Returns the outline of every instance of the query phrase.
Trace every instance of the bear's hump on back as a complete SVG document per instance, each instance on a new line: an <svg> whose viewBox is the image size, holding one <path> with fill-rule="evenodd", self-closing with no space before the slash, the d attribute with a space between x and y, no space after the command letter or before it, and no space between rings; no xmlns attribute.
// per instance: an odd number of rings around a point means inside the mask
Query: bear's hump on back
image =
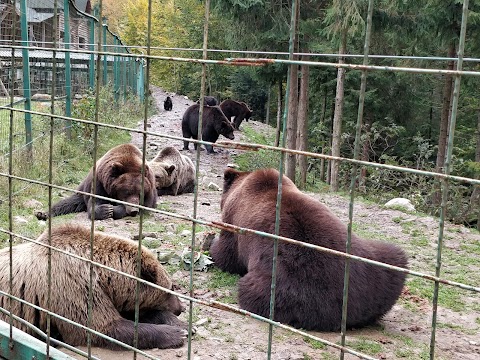
<svg viewBox="0 0 480 360"><path fill-rule="evenodd" d="M160 151L153 161L162 161L162 160L167 158L171 159L180 158L181 156L180 151L178 151L175 147L171 146L167 146L160 150Z"/></svg>
<svg viewBox="0 0 480 360"><path fill-rule="evenodd" d="M274 168L261 169L251 172L240 172L233 169L229 168L225 170L224 179L224 192L227 192L234 183L235 187L242 186L243 190L252 194L262 194L268 192L277 192L279 177L279 172ZM290 179L283 175L282 182L282 186L287 187L294 186Z"/></svg>

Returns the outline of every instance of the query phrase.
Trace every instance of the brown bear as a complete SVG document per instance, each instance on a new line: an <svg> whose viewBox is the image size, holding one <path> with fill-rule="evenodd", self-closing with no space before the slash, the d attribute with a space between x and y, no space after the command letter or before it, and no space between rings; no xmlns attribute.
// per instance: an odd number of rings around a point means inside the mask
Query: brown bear
<svg viewBox="0 0 480 360"><path fill-rule="evenodd" d="M234 129L229 120L225 116L219 106L204 106L203 110L202 127L202 140L215 143L221 134L232 141L234 138ZM190 138L197 139L198 137L199 104L193 104L185 112L182 119L182 133L184 138ZM205 145L207 152L211 154L215 152L212 145ZM184 143L184 150L188 150L189 142L185 140ZM195 149L198 148L196 142L194 145Z"/></svg>
<svg viewBox="0 0 480 360"><path fill-rule="evenodd" d="M169 111L171 111L173 107L173 105L172 100L170 96L169 97L168 95L164 101L164 110Z"/></svg>
<svg viewBox="0 0 480 360"><path fill-rule="evenodd" d="M228 99L221 102L220 107L226 116L230 121L232 116L235 116L233 121L234 127L238 130L240 125L243 120L248 121L251 116L253 112L248 106L248 105L243 102L239 102L231 99Z"/></svg>
<svg viewBox="0 0 480 360"><path fill-rule="evenodd" d="M321 331L336 331L340 329L341 322L345 259L335 255L279 241L277 265L274 319L297 328ZM211 244L210 253L217 266L222 270L242 275L238 285L239 306L244 309L265 317L269 317L270 291L272 271L273 240L250 233L233 233L223 229L218 239ZM228 168L224 174L224 187L221 201L222 221L241 227L274 234L277 193L279 174L276 169L264 169L251 172L241 172ZM346 248L347 228L326 206L298 190L290 179L283 177L279 235L308 243L344 252ZM406 274L351 259L347 323L347 327L360 327L373 323L390 310L401 293ZM366 240L352 235L351 254L405 268L408 262L404 251L397 246L384 242Z"/></svg>
<svg viewBox="0 0 480 360"><path fill-rule="evenodd" d="M96 185L94 194L131 203L136 205L140 203L142 172L142 153L137 147L131 144L122 144L113 148L96 162ZM75 193L70 196L55 203L51 209L51 217L78 212L87 211L90 219L94 213L96 220L103 220L109 218L118 219L128 216L134 216L138 214L138 208L134 206L119 204L115 202L97 198L95 200L95 208L92 210L93 200L90 196ZM156 208L157 196L154 172L145 164L144 193L144 207ZM78 187L77 190L90 193L93 179L93 168ZM48 219L48 212L39 212L35 214L39 220L44 220Z"/></svg>
<svg viewBox="0 0 480 360"><path fill-rule="evenodd" d="M204 96L204 105L213 106L214 106L218 105L218 101L215 97L211 96ZM200 98L196 103L199 104L200 102Z"/></svg>
<svg viewBox="0 0 480 360"><path fill-rule="evenodd" d="M194 191L195 179L195 167L191 159L188 156L181 154L175 147L169 146L162 149L153 160L147 163L155 174L157 191L158 195L177 195L185 193L190 193Z"/></svg>
<svg viewBox="0 0 480 360"><path fill-rule="evenodd" d="M91 322L92 329L132 346L134 342L135 280L94 265L92 288L93 302ZM138 349L159 348L174 348L182 346L185 338L187 325L176 317L185 309L178 297L142 282L139 287L139 300ZM52 249L51 254L51 276L50 311L87 327L90 274L89 263ZM47 308L48 274L48 247L33 243L24 243L13 247L13 295L42 308ZM99 232L95 232L93 240L93 261L137 277L137 264L138 242ZM90 229L72 224L64 224L51 229L51 246L75 255L90 259ZM144 280L171 290L172 283L167 273L157 260L155 255L146 248L142 248L140 276ZM47 318L44 312L15 300L10 304L10 299L6 296L0 296L0 306L27 321L43 331L47 330ZM50 322L52 336L73 346L87 345L87 332L52 315ZM0 288L5 291L9 291L9 248L0 250ZM124 347L92 334L92 345L118 350ZM14 321L14 325L34 336L34 331L21 323ZM48 244L48 231L45 231L36 241ZM1 314L0 318L8 319L8 315Z"/></svg>

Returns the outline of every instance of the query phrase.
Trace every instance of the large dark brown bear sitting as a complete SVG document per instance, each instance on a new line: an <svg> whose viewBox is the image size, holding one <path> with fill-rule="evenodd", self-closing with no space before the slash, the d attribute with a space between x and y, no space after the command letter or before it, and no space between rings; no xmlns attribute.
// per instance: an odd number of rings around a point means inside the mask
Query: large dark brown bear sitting
<svg viewBox="0 0 480 360"><path fill-rule="evenodd" d="M253 111L243 102L239 102L231 99L228 99L221 102L220 107L226 116L230 121L232 116L234 116L233 122L235 129L239 129L240 125L243 120L248 121L252 115Z"/></svg>
<svg viewBox="0 0 480 360"><path fill-rule="evenodd" d="M279 241L274 320L307 330L334 331L340 330L345 260L338 256ZM272 273L273 240L258 235L233 233L222 229L218 239L211 244L210 253L217 266L223 270L242 275L238 285L240 307L265 317L269 317L270 288ZM265 169L252 172L241 172L228 168L224 175L224 186L221 204L223 221L238 226L274 234L275 220L275 210L279 172L273 169ZM281 207L280 235L313 244L344 252L346 248L347 228L326 206L299 191L290 179L283 177L283 187ZM391 309L402 291L406 274L352 260L350 274L347 327L360 327L375 322ZM407 258L402 249L389 243L362 239L352 234L352 254L401 267L407 267Z"/></svg>
<svg viewBox="0 0 480 360"><path fill-rule="evenodd" d="M218 106L204 106L203 110L202 127L202 140L214 143L218 140L219 136L222 135L231 140L234 140L234 129L229 120L225 116L222 111ZM198 136L199 104L195 104L186 109L182 119L182 133L184 138L190 138L197 139ZM213 146L211 145L205 145L208 153L214 153ZM189 145L189 141L184 141L184 150L188 150ZM194 145L195 149L198 148L196 142Z"/></svg>
<svg viewBox="0 0 480 360"><path fill-rule="evenodd" d="M96 162L96 185L94 194L131 203L136 205L140 204L140 198L142 178L142 154L138 148L131 144L122 144L111 149L101 158ZM51 217L78 212L87 211L90 219L94 213L96 219L101 220L109 218L118 219L128 216L134 216L138 214L138 208L134 206L119 204L113 201L96 198L94 210L91 196L74 193L70 196L54 204L51 209ZM154 172L145 164L144 195L144 207L156 208L157 196ZM93 177L93 168L76 190L90 193ZM45 220L49 217L47 212L39 212L35 214L39 220Z"/></svg>
<svg viewBox="0 0 480 360"><path fill-rule="evenodd" d="M134 342L134 321L136 280L124 276L94 265L92 286L93 302L91 324L92 329L132 346ZM157 348L173 348L182 346L185 338L187 325L176 317L185 309L177 296L142 283L139 287L139 304L138 347L142 349ZM87 327L90 280L89 263L54 250L51 253L51 274L50 311ZM48 248L34 243L25 243L13 247L13 295L43 308L47 308L48 276ZM138 243L133 241L95 231L93 242L93 261L126 273L137 277L137 263ZM51 246L90 260L90 229L71 224L66 224L51 229ZM172 283L168 275L157 260L155 255L146 248L141 249L140 275L143 280L168 289L172 289ZM85 330L52 316L50 325L52 336L73 346L87 345L87 334ZM0 295L0 305L43 331L47 330L47 318L45 313L15 300L10 307L10 298ZM9 249L2 249L0 253L0 288L9 292ZM92 333L92 345L121 350L121 347ZM14 325L35 336L31 328L14 321ZM46 231L38 238L39 242L48 243L48 232ZM0 314L0 318L8 322L8 315Z"/></svg>

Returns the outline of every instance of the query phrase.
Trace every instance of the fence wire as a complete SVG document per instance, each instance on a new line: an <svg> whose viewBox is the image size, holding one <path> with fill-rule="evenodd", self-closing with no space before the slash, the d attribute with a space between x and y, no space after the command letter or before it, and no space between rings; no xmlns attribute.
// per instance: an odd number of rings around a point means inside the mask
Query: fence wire
<svg viewBox="0 0 480 360"><path fill-rule="evenodd" d="M0 228L0 233L8 237L10 248L10 289L0 289L1 295L45 313L48 319L56 318L84 329L88 334L87 352L77 351L77 355L93 359L90 335L94 334L134 351L134 359L139 355L154 359L158 357L120 342L90 328L92 319L94 269L98 267L137 281L136 290L135 325L138 330L139 316L139 289L142 284L173 294L189 302L188 359L193 358L193 320L194 306L206 306L250 317L269 325L267 348L267 359L275 352L273 338L274 328L282 328L339 350L341 360L347 354L363 359L376 359L346 345L348 304L349 260L355 260L422 278L433 282L432 327L430 338L429 359L435 359L438 297L440 284L479 293L479 286L446 279L441 276L443 240L449 183L453 181L476 185L480 185L480 180L450 175L461 76L480 76L480 71L462 70L463 61L479 62L480 59L463 59L468 15L468 0L464 0L458 58L415 57L419 59L444 61L455 60L457 69L410 68L370 65L369 61L379 56L369 54L369 47L374 0L368 1L368 14L363 55L346 55L345 58L362 58L362 63L342 63L335 61L339 54L307 54L313 57L333 57L332 62L295 60L294 43L297 0L291 1L291 27L288 53L224 51L234 54L254 54L266 57L209 59L208 54L222 50L208 49L208 33L210 1L205 0L205 18L202 49L168 48L177 51L201 51L201 58L152 55L150 45L152 1L148 1L148 39L144 54L129 53L134 46L124 46L102 21L102 0L92 16L77 7L76 2L55 0L36 1L36 7L28 7L30 1L5 2L5 9L12 9L2 21L2 37L0 41L0 79L4 93L0 99L0 155L9 165L0 174L8 186L8 211L8 228ZM191 254L193 260L197 225L244 234L250 233L265 237L274 243L273 270L269 319L222 302L195 298L194 294L195 274L191 265L189 280L189 296L143 280L140 273L134 276L93 261L93 241L95 230L95 217L91 219L90 257L82 257L16 232L13 226L13 213L16 191L22 191L14 183L47 188L49 208L52 204L53 190L92 196L93 200L107 198L56 184L53 155L55 139L72 126L92 126L93 144L90 154L95 176L101 128L142 134L143 163L146 162L147 136L178 140L182 137L149 130L149 103L145 100L142 129L106 123L100 119L100 94L102 87L113 91L115 99L126 98L127 94L135 93L143 100L148 99L149 93L151 61L164 61L197 63L202 69L200 97L200 120L203 112L203 100L206 90L207 64L235 66L262 66L268 64L287 64L291 68L297 65L343 68L361 72L361 81L353 158L344 158L286 148L288 100L283 113L283 135L280 147L236 142L216 142L215 146L231 149L254 151L261 149L280 152L275 234L271 234L221 222L207 221L197 218L200 165L203 156L198 145L196 153L196 177L192 216L185 216L169 211L144 207L143 200L145 168L142 168L142 192L139 208L168 217L187 221L192 223ZM369 71L387 71L429 74L451 74L455 76L455 84L445 167L442 173L438 173L360 160L360 137L362 133L364 99L368 85ZM435 273L430 274L394 266L350 254L357 172L361 166L411 173L440 179L442 183L442 196ZM280 236L280 209L285 156L301 155L351 164L351 177L346 252L341 252ZM340 344L275 321L274 316L275 277L279 242L292 244L334 255L346 260L344 283ZM58 252L89 264L89 320L86 326L63 317L13 295L12 250L16 239L46 247L49 252L49 270L52 252ZM49 142L48 176L44 179L24 177L15 173L13 159L17 153L31 151L39 141ZM95 105L91 118L75 117L69 109L76 93L80 98L89 92L94 93ZM59 343L51 337L52 330L47 324L47 331L34 330L46 341L47 359L50 345ZM137 264L140 264L144 218L142 211L139 219ZM3 307L0 312L9 314L10 326L21 320ZM23 33L22 14L25 21L31 20L27 39ZM50 15L36 11L37 9L53 9ZM196 144L212 144L202 140L188 140ZM119 204L137 206L122 201L112 200ZM51 235L52 222L49 218L48 230ZM202 121L197 131L200 139ZM290 95L287 82L286 99ZM134 344L139 340L137 330Z"/></svg>

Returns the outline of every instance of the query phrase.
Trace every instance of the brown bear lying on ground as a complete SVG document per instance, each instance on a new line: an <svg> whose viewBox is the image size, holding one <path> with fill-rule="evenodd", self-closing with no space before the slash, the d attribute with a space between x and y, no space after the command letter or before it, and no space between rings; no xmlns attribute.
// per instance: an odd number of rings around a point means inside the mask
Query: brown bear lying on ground
<svg viewBox="0 0 480 360"><path fill-rule="evenodd" d="M136 281L108 270L94 266L93 287L92 329L132 346L134 338L134 318ZM173 348L182 346L185 338L187 325L177 318L184 308L177 296L141 283L139 289L140 321L138 325L138 348L144 349L155 348ZM87 326L88 295L90 272L88 263L52 249L51 264L51 289L50 310L82 325ZM47 286L48 248L31 242L13 246L13 295L43 308L47 307ZM93 243L94 252L93 261L137 277L137 258L138 244L133 241L95 231ZM51 242L52 246L88 259L90 258L90 229L72 224L65 224L52 229ZM168 275L157 260L155 255L146 248L142 248L140 278L168 289L172 289L172 283ZM88 336L83 329L51 316L51 332L54 337L73 346L86 345ZM46 313L14 300L11 308L9 297L0 296L0 306L8 310L44 331L47 329ZM0 250L0 288L4 291L9 291L9 248ZM92 345L121 350L121 347L92 333ZM35 334L31 329L14 320L14 325L34 336ZM38 238L39 242L48 243L48 232L46 231ZM7 321L8 315L1 314L0 318Z"/></svg>
<svg viewBox="0 0 480 360"><path fill-rule="evenodd" d="M232 116L234 116L233 122L235 129L239 129L240 125L243 120L248 121L252 115L253 111L243 102L239 102L231 99L228 99L221 102L220 107L226 116L230 121Z"/></svg>
<svg viewBox="0 0 480 360"><path fill-rule="evenodd" d="M177 195L185 193L190 193L194 191L195 179L195 168L191 159L188 156L181 154L175 147L169 146L162 149L154 159L148 163L155 175L158 195Z"/></svg>
<svg viewBox="0 0 480 360"><path fill-rule="evenodd" d="M222 135L231 140L234 140L234 129L229 120L225 116L222 111L218 106L204 106L203 110L202 125L202 140L214 143L218 140L219 136ZM189 138L198 139L198 130L199 110L200 106L199 104L195 104L186 109L182 119L182 133L184 138ZM213 146L211 145L205 145L208 153L214 153ZM184 150L188 150L189 145L189 141L184 141ZM197 149L197 144L195 143L193 148Z"/></svg>
<svg viewBox="0 0 480 360"><path fill-rule="evenodd" d="M96 162L96 185L95 194L131 203L136 205L140 203L142 176L142 153L137 147L131 144L122 144L111 149L101 158ZM119 204L115 202L96 198L94 210L91 196L74 193L70 196L55 203L51 209L51 217L72 213L87 211L90 219L94 213L95 219L102 220L109 218L118 219L128 216L136 216L139 210L135 206ZM144 197L144 207L156 208L157 194L155 186L155 177L151 169L145 164ZM93 168L76 190L90 193L93 179ZM39 212L35 214L39 220L46 220L49 212Z"/></svg>
<svg viewBox="0 0 480 360"><path fill-rule="evenodd" d="M279 241L276 284L274 320L299 328L322 331L336 331L340 329L341 321L345 260L341 257ZM273 240L256 235L233 233L222 229L218 239L211 244L210 253L219 269L244 276L238 281L239 307L265 317L269 317L270 288L272 273ZM238 226L274 234L275 220L275 210L279 172L273 169L264 169L253 172L241 172L228 168L224 175L224 187L221 201L222 221ZM280 235L313 244L344 252L346 248L347 228L326 206L299 191L290 179L284 176L281 207ZM391 309L402 291L405 274L351 259L347 324L348 328L365 326L376 321ZM352 235L352 254L405 268L407 264L406 254L397 246L384 242L366 240Z"/></svg>

